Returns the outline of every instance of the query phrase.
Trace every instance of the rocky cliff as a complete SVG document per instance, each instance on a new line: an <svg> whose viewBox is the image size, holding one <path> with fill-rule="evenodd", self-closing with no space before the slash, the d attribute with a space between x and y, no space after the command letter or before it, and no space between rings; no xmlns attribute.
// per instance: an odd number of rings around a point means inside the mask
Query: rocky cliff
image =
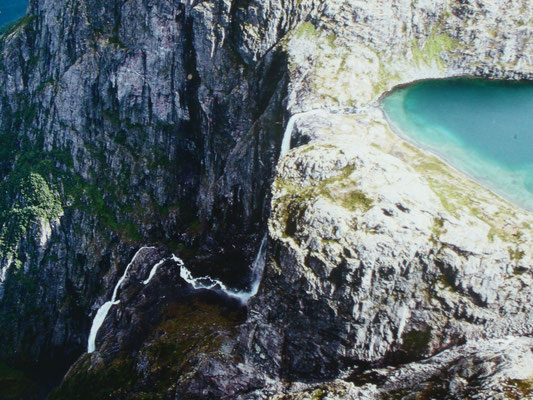
<svg viewBox="0 0 533 400"><path fill-rule="evenodd" d="M388 0L378 4L362 1L100 1L32 0L26 16L1 37L0 63L1 210L0 219L0 360L38 380L41 397L76 360L52 398L300 398L526 398L531 395L532 366L532 215L508 203L396 136L378 106L379 97L396 86L420 79L465 76L505 79L533 79L532 9L528 1L498 2ZM165 262L149 284L142 283L155 263L175 252L197 275L211 275L238 289L248 286L249 268L266 230L269 234L266 271L260 291L246 309L216 293L191 290L172 261ZM97 337L97 352L85 354L90 325L98 307L106 301L136 250L147 243L156 247L135 260L119 293L120 303L111 310Z"/></svg>

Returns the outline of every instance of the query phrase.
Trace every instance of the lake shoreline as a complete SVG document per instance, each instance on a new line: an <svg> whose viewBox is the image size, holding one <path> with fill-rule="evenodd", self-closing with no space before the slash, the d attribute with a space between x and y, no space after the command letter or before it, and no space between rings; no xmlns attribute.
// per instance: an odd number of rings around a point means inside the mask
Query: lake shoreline
<svg viewBox="0 0 533 400"><path fill-rule="evenodd" d="M406 89L413 84L408 84L401 88L397 88L384 97L382 96L377 107L379 109L392 132L404 141L426 153L430 154L449 167L458 173L466 177L506 202L527 212L533 212L533 194L530 201L526 198L529 196L514 195L494 187L491 183L484 179L477 176L475 172L469 171L472 167L467 164L462 169L462 157L458 157L456 161L451 157L436 150L429 145L419 141L409 133L411 130L401 126L402 124L394 120L394 116L389 114L386 108L386 99L397 91ZM511 176L522 176L520 170L513 171L497 164L492 165L481 157L476 155L477 159L489 169L499 170ZM530 193L524 184L524 192ZM504 176L500 181L506 180ZM454 81L458 78L452 78ZM407 118L407 111L405 115ZM399 100L404 101L405 99Z"/></svg>

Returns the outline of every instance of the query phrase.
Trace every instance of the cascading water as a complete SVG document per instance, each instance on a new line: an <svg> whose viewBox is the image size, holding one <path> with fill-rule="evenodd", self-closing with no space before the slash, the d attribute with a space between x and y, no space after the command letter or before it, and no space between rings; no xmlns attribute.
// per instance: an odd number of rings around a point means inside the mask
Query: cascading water
<svg viewBox="0 0 533 400"><path fill-rule="evenodd" d="M144 281L143 282L144 285L148 285L149 283L153 278L157 272L158 268L167 261L171 259L169 258L164 258L154 265L151 270L147 279Z"/></svg>
<svg viewBox="0 0 533 400"><path fill-rule="evenodd" d="M239 300L243 305L247 304L249 300L257 294L264 271L266 260L266 251L265 247L267 236L265 235L261 242L259 250L252 266L251 281L251 285L249 291L239 291L229 288L222 282L216 279L206 276L194 278L181 259L174 256L176 261L180 266L180 276L195 289L213 290L223 293L227 296ZM296 123L299 119L315 115L321 115L328 114L328 111L321 109L316 109L292 115L289 120L283 136L280 152L280 158L290 151L290 147L293 130Z"/></svg>
<svg viewBox="0 0 533 400"><path fill-rule="evenodd" d="M174 259L180 266L180 276L196 290L211 290L220 292L231 298L239 300L243 305L247 304L249 300L257 294L264 271L266 260L266 251L265 247L267 236L265 235L261 242L259 250L252 266L251 281L251 285L249 291L238 291L227 287L224 283L219 280L206 276L194 278L181 259L173 255ZM297 121L302 118L314 115L321 115L328 114L328 111L321 109L312 110L295 114L290 118L285 129L280 150L280 158L290 151L291 140L294 127Z"/></svg>
<svg viewBox="0 0 533 400"><path fill-rule="evenodd" d="M196 290L211 290L220 292L231 298L239 300L241 304L246 305L250 299L258 293L266 262L266 250L265 246L267 239L267 235L265 235L262 240L257 254L252 265L251 278L251 282L249 290L244 290L240 291L230 288L220 281L207 276L194 278L181 259L173 254L171 258L165 258L161 260L153 266L147 279L143 281L143 285L148 285L155 275L159 267L167 261L171 260L180 266L180 277L193 287ZM101 306L94 318L89 337L88 344L88 353L95 352L95 342L97 334L112 306L121 303L116 298L120 287L125 279L129 269L143 249L153 249L153 247L142 247L135 255L127 267L123 275L115 287L113 292L112 299ZM290 118L283 136L280 152L280 158L289 151L293 130L298 119L305 117L327 113L327 111L320 109L295 114Z"/></svg>
<svg viewBox="0 0 533 400"><path fill-rule="evenodd" d="M289 152L294 127L297 121L302 118L307 117L314 115L327 114L328 112L322 109L316 109L300 113L294 114L289 120L283 136L280 152L280 158L288 152Z"/></svg>
<svg viewBox="0 0 533 400"><path fill-rule="evenodd" d="M251 285L249 290L238 291L230 288L220 281L207 276L194 278L189 270L185 266L182 260L173 255L174 259L180 266L180 276L196 290L200 290L200 289L217 291L222 293L231 298L239 300L245 306L251 298L257 294L266 262L266 250L265 246L267 239L266 235L262 238L261 244L253 264L252 265L251 280Z"/></svg>
<svg viewBox="0 0 533 400"><path fill-rule="evenodd" d="M221 281L207 277L194 278L181 259L175 255L161 260L154 265L151 270L147 279L142 282L144 285L148 285L155 275L159 267L168 261L174 261L180 268L180 276L196 290L204 289L218 291L231 298L238 299L244 306L249 300L249 299L257 294L264 269L266 261L266 249L265 247L267 236L265 235L262 240L258 253L252 265L251 279L252 279L249 291L239 291L229 288ZM156 249L153 247L142 247L136 253L126 268L122 276L114 288L111 300L103 304L98 310L93 320L88 341L87 353L93 353L96 348L96 338L99 330L103 324L108 313L113 305L119 304L121 300L117 300L118 292L128 273L131 267L141 252L148 249Z"/></svg>
<svg viewBox="0 0 533 400"><path fill-rule="evenodd" d="M127 266L122 276L119 280L114 289L111 300L103 304L98 310L93 321L88 341L88 347L87 352L91 353L95 351L95 343L97 334L103 323L108 313L112 306L120 303L120 300L117 300L118 291L121 285L124 281L130 268L135 261L139 255L143 250L152 249L156 249L153 247L142 247L136 252L134 256L130 262Z"/></svg>

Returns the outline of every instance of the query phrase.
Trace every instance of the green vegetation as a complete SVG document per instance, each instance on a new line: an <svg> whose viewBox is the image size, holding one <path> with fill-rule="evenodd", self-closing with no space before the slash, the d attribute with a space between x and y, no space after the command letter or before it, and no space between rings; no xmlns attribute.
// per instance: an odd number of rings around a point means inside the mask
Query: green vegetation
<svg viewBox="0 0 533 400"><path fill-rule="evenodd" d="M518 262L523 259L524 255L525 257L525 252L517 247L516 249L510 248L508 249L509 255L512 261Z"/></svg>
<svg viewBox="0 0 533 400"><path fill-rule="evenodd" d="M320 197L325 197L342 206L352 211L367 212L373 205L373 200L369 198L362 192L353 187L357 184L349 177L356 168L352 165L348 165L338 172L340 173L333 177L315 182L308 186L301 186L289 180L276 179L274 185L277 191L285 191L285 195L281 198L276 200L274 207L281 215L282 220L285 222L285 237L291 237L296 233L298 221L306 210L314 201ZM309 150L305 148L301 150L303 154Z"/></svg>
<svg viewBox="0 0 533 400"><path fill-rule="evenodd" d="M43 133L38 131L36 137L32 143L24 137L20 140L14 134L0 133L0 171L3 179L0 183L0 258L11 259L14 267L20 267L28 255L18 254L18 246L29 235L35 239L41 234L41 226L58 219L70 207L86 212L104 226L130 240L137 240L141 238L136 225L132 205L122 203L120 199L124 197L129 189L126 182L122 185L111 182L100 185L89 184L80 176L73 171L74 162L69 152L63 151L43 151ZM91 149L91 153L102 153L95 149ZM130 176L125 173L125 181ZM20 114L19 121L25 117ZM160 212L169 212L169 208Z"/></svg>
<svg viewBox="0 0 533 400"><path fill-rule="evenodd" d="M116 35L111 36L108 38L108 42L113 45L115 45L121 49L127 49L127 47L120 39L117 33Z"/></svg>
<svg viewBox="0 0 533 400"><path fill-rule="evenodd" d="M432 237L431 235L430 241L435 245L437 245L439 241L440 237L440 236L446 232L443 227L444 227L444 222L446 221L442 218L437 218L434 220L434 224L432 228Z"/></svg>
<svg viewBox="0 0 533 400"><path fill-rule="evenodd" d="M19 30L24 28L36 19L36 17L32 16L25 16L10 24L4 25L4 26L0 28L0 40L2 40L6 37Z"/></svg>
<svg viewBox="0 0 533 400"><path fill-rule="evenodd" d="M305 37L312 38L318 38L320 35L320 31L318 31L314 24L310 22L303 22L299 27L295 29L294 33L297 38Z"/></svg>
<svg viewBox="0 0 533 400"><path fill-rule="evenodd" d="M378 54L379 64L378 75L377 80L374 84L373 91L374 89L374 96L378 96L384 93L390 87L392 82L398 82L401 80L399 74L396 72L391 72L387 64Z"/></svg>
<svg viewBox="0 0 533 400"><path fill-rule="evenodd" d="M14 136L4 133L0 135L0 143L7 145L0 153L0 164L2 168L3 181L0 181L0 257L12 258L15 265L22 264L17 258L16 250L18 245L28 232L33 230L35 235L39 234L42 219L46 222L56 220L63 212L62 203L56 187L51 181L50 177L56 168L55 163L60 162L68 164L70 159L65 153L55 152L46 154L34 151L27 143L19 144ZM27 150L21 152L20 147Z"/></svg>
<svg viewBox="0 0 533 400"><path fill-rule="evenodd" d="M103 363L87 371L90 365L90 361L89 356L77 366L76 370L66 378L66 382L62 386L51 393L48 398L49 400L70 399L77 399L81 400L92 399L117 398L121 395L126 395L135 382L138 377L135 368L134 360L126 354L123 354L107 364Z"/></svg>
<svg viewBox="0 0 533 400"><path fill-rule="evenodd" d="M341 203L343 207L353 211L360 209L367 211L373 206L373 201L369 198L361 191L354 189L345 194L342 194L340 197Z"/></svg>
<svg viewBox="0 0 533 400"><path fill-rule="evenodd" d="M427 350L432 337L432 329L429 327L423 330L412 330L402 335L402 345L401 349L407 354L406 361L410 361L415 360L423 356Z"/></svg>
<svg viewBox="0 0 533 400"><path fill-rule="evenodd" d="M419 41L414 41L410 44L414 62L418 65L423 64L429 65L435 62L441 67L444 68L445 64L441 57L441 53L449 52L457 48L459 43L458 40L452 38L446 33L437 34L434 30L423 44Z"/></svg>
<svg viewBox="0 0 533 400"><path fill-rule="evenodd" d="M40 174L29 171L19 171L10 174L9 178L0 185L1 190L0 199L0 254L9 257L13 255L16 246L25 236L27 231L37 224L38 225L40 220L49 221L57 219L63 211L58 194L52 191L46 181Z"/></svg>
<svg viewBox="0 0 533 400"><path fill-rule="evenodd" d="M437 277L436 282L440 284L443 288L448 290L453 293L456 293L456 290L454 286L454 282L451 279L451 278L444 274L442 274Z"/></svg>
<svg viewBox="0 0 533 400"><path fill-rule="evenodd" d="M164 399L174 384L180 380L187 379L187 375L204 356L215 357L224 357L219 351L222 344L235 333L234 329L241 320L241 316L235 313L229 313L213 305L196 302L192 304L180 304L171 306L165 311L162 321L144 343L138 353L133 354L121 353L113 361L105 362L91 368L88 356L72 371L63 384L49 396L49 400L97 400L107 398L117 398L127 393L130 399ZM146 382L142 377L142 372L138 370L135 361L138 357L146 360L152 381ZM240 355L230 355L234 358Z"/></svg>
<svg viewBox="0 0 533 400"><path fill-rule="evenodd" d="M508 380L505 384L504 391L507 399L514 400L520 400L530 398L533 396L533 379L526 380Z"/></svg>
<svg viewBox="0 0 533 400"><path fill-rule="evenodd" d="M448 398L449 391L446 380L442 377L438 375L435 375L425 382L420 384L413 388L396 390L387 394L382 394L382 400L400 400L408 398L415 400L425 400L444 399Z"/></svg>
<svg viewBox="0 0 533 400"><path fill-rule="evenodd" d="M311 394L311 400L322 400L326 395L326 394L321 388L314 390Z"/></svg>
<svg viewBox="0 0 533 400"><path fill-rule="evenodd" d="M435 157L426 155L419 150L408 144L404 144L409 151L412 152L413 166L427 181L432 191L436 194L444 208L452 215L459 218L464 209L471 215L481 220L489 225L488 239L493 241L496 236L503 241L518 244L522 243L522 235L511 232L502 228L506 219L513 216L512 211L507 208L502 207L495 213L487 213L482 206L482 201L470 195L474 191L484 192L486 190L474 182L461 180L459 183L457 177L449 167ZM530 225L525 221L522 225L523 229L530 229Z"/></svg>

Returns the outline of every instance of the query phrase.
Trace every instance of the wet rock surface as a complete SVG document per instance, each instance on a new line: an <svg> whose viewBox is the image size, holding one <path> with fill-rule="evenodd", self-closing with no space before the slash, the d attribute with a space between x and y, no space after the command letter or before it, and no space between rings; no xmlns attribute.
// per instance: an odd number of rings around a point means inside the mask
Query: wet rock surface
<svg viewBox="0 0 533 400"><path fill-rule="evenodd" d="M182 399L260 399L531 398L532 370L532 217L395 136L378 106L378 98L394 86L421 79L468 75L489 78L532 79L531 8L526 0L503 5L495 1L311 1L84 1L31 0L28 15L0 38L0 171L2 191L0 221L0 360L40 381L33 397L42 398L62 379L49 398ZM143 283L156 263L177 253L196 276L209 275L237 288L247 287L251 264L268 229L267 266L259 293L245 308L213 291L194 291L181 278L175 261L164 262L148 285ZM156 246L134 262L96 339L96 352L85 354L91 322L98 308L107 301L135 252L144 245ZM292 126L292 150L278 160L286 126Z"/></svg>

